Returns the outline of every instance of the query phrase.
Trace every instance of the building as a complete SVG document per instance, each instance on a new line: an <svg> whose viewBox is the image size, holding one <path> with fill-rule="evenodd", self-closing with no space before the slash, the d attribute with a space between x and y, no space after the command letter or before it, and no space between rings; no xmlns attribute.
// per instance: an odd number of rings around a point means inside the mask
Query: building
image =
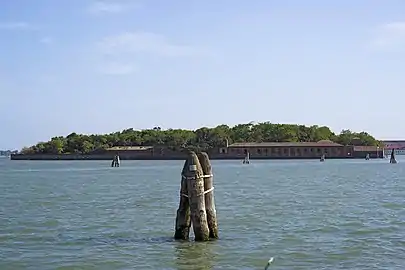
<svg viewBox="0 0 405 270"><path fill-rule="evenodd" d="M327 158L333 158L352 157L353 153L352 148L328 141L321 141L317 142L273 142L251 143L236 143L229 145L226 151L228 156L237 157L242 159L248 152L251 159L280 159L303 158L320 158L323 154ZM222 149L222 153L224 153L224 149Z"/></svg>
<svg viewBox="0 0 405 270"><path fill-rule="evenodd" d="M119 155L121 160L137 160L172 159L183 159L186 157L186 153L182 149L178 149L174 147L160 146L115 146L104 150L104 153L109 156Z"/></svg>
<svg viewBox="0 0 405 270"><path fill-rule="evenodd" d="M356 158L364 158L368 154L370 158L383 158L385 154L384 152L384 148L381 148L377 146L353 146L353 157Z"/></svg>
<svg viewBox="0 0 405 270"><path fill-rule="evenodd" d="M252 142L236 143L218 148L210 149L208 153L211 159L244 159L248 152L250 159L320 159L324 154L326 159L359 158L365 159L368 154L370 158L384 158L384 149L374 146L363 146L343 145L326 140L315 142L262 142L258 143ZM104 150L100 150L87 154L19 154L11 155L11 160L111 160L115 155L119 155L121 160L184 160L187 156L187 150L180 147L160 146L116 146Z"/></svg>
<svg viewBox="0 0 405 270"><path fill-rule="evenodd" d="M319 159L323 154L327 158L365 158L369 154L370 158L384 157L383 149L373 146L363 146L343 145L326 140L315 142L273 142L251 143L235 143L219 149L220 156L230 159L243 159L249 152L249 157L252 159Z"/></svg>
<svg viewBox="0 0 405 270"><path fill-rule="evenodd" d="M395 149L395 154L398 155L405 155L405 140L392 140L388 141L382 141L384 145L384 150L386 155L390 155L393 149Z"/></svg>
<svg viewBox="0 0 405 270"><path fill-rule="evenodd" d="M111 155L112 156L119 155L121 159L126 159L126 157L130 157L134 155L138 157L144 157L153 156L154 148L153 146L113 146L115 147L108 148L99 152L104 153Z"/></svg>
<svg viewBox="0 0 405 270"><path fill-rule="evenodd" d="M383 149L373 146L363 146L343 145L326 140L315 142L262 142L258 143L252 142L236 143L215 149L211 149L208 153L212 159L243 159L249 153L250 159L319 159L323 154L327 158L365 158L368 154L370 158L383 157ZM170 147L160 146L129 146L125 147L113 147L106 150L109 156L118 154L121 159L185 159L187 151Z"/></svg>

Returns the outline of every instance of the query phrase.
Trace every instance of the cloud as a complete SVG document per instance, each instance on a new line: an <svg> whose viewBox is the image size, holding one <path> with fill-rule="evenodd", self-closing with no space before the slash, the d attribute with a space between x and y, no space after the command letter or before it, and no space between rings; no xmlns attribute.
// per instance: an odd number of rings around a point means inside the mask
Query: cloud
<svg viewBox="0 0 405 270"><path fill-rule="evenodd" d="M384 50L390 50L405 49L405 22L392 22L394 23L389 23L378 26L375 32L375 36L371 43L372 47L377 49Z"/></svg>
<svg viewBox="0 0 405 270"><path fill-rule="evenodd" d="M113 13L121 13L129 10L139 5L132 3L124 3L108 1L98 1L93 3L88 7L88 12L92 14Z"/></svg>
<svg viewBox="0 0 405 270"><path fill-rule="evenodd" d="M102 74L113 75L127 75L135 72L137 69L134 65L128 64L119 63L111 62L113 63L108 63L101 66L101 68L99 68L99 70Z"/></svg>
<svg viewBox="0 0 405 270"><path fill-rule="evenodd" d="M39 29L35 26L31 24L24 22L0 22L0 29L7 30L36 30Z"/></svg>
<svg viewBox="0 0 405 270"><path fill-rule="evenodd" d="M204 55L208 53L204 50L191 46L183 45L179 45L169 42L164 36L153 33L145 32L126 32L118 35L106 37L97 44L99 50L105 54L123 54L144 53L148 53L157 55L170 57L189 56Z"/></svg>

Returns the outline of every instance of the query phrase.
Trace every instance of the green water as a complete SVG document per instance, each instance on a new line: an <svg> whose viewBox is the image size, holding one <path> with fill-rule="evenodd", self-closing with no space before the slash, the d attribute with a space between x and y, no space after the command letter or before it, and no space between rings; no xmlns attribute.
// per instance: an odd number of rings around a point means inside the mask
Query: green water
<svg viewBox="0 0 405 270"><path fill-rule="evenodd" d="M45 162L39 161L12 161L0 158L0 270L42 269L263 269L268 259L274 256L274 262L270 269L398 269L405 270L405 160L396 164L388 164L388 160L328 160L323 163L316 161L254 161L249 165L242 165L240 161L213 161L216 205L220 231L220 240L206 243L176 242L172 240L176 210L178 205L181 161L122 161L122 168L111 168L108 161Z"/></svg>

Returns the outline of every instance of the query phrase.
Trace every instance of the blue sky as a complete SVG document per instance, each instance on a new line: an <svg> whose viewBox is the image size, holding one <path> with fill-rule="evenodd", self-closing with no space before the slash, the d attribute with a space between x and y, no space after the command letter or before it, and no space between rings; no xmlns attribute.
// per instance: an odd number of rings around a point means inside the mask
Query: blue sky
<svg viewBox="0 0 405 270"><path fill-rule="evenodd" d="M405 110L405 75L403 67L405 62L405 2L401 0L316 1L282 0L277 1L261 0L244 1L240 0L138 0L129 1L59 0L2 0L0 12L0 148L19 148L72 132L83 133L107 133L131 127L137 129L159 126L163 128L190 128L261 121L326 125L336 132L344 128L360 131L365 130L380 139L397 139L405 137L405 125L401 125Z"/></svg>

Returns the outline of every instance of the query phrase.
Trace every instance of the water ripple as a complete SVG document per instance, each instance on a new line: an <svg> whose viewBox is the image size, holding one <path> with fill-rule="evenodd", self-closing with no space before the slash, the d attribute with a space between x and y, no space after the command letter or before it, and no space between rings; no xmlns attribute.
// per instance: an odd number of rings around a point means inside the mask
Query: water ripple
<svg viewBox="0 0 405 270"><path fill-rule="evenodd" d="M123 167L110 169L104 161L68 162L12 162L5 160L0 166L0 269L226 269L263 269L269 257L276 257L271 269L404 269L405 245L405 166L401 162L394 166L377 161L328 161L323 164L315 161L256 161L248 166L243 166L237 161L214 161L215 193L221 240L202 243L190 241L177 242L172 239L179 192L180 172L183 162L175 161L156 162L124 161Z"/></svg>

